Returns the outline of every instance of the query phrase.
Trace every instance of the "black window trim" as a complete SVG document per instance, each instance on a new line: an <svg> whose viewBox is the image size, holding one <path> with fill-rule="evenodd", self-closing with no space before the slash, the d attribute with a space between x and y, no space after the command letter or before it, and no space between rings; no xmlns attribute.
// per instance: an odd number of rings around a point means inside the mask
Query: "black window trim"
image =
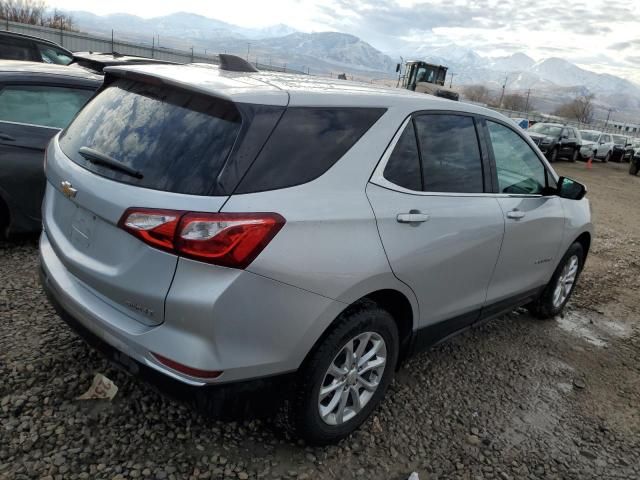
<svg viewBox="0 0 640 480"><path fill-rule="evenodd" d="M546 162L534 146L536 146L531 139L511 127L507 122L491 117L482 115L478 115L478 120L483 124L482 132L487 146L489 161L491 165L493 186L493 190L492 195L500 197L510 197L539 198L546 195L540 194L507 194L499 192L498 186L497 169L493 150L489 134L487 122L490 121L505 127L514 132L530 147L537 157L544 170L545 176L545 188L549 188L549 178L556 179Z"/></svg>
<svg viewBox="0 0 640 480"><path fill-rule="evenodd" d="M493 177L494 170L488 156L489 151L479 121L480 116L470 112L451 110L419 110L411 113L403 120L381 156L370 178L369 182L385 188L407 194L423 196L468 197L493 196L497 184ZM400 138L410 122L414 123L414 129L419 156L421 173L422 173L421 150L415 126L414 117L422 115L454 115L468 117L473 119L481 160L481 167L483 175L483 192L453 192L419 191L408 189L392 182L384 177L384 170Z"/></svg>

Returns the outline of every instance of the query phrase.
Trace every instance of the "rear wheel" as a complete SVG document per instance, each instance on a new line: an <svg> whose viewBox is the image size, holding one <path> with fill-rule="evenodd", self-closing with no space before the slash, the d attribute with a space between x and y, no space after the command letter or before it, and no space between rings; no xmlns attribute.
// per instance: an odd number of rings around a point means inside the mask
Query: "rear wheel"
<svg viewBox="0 0 640 480"><path fill-rule="evenodd" d="M640 157L637 158L633 155L630 159L629 173L632 175L636 175L637 174L639 169Z"/></svg>
<svg viewBox="0 0 640 480"><path fill-rule="evenodd" d="M549 159L550 162L554 162L557 160L558 156L558 147L556 147L551 151Z"/></svg>
<svg viewBox="0 0 640 480"><path fill-rule="evenodd" d="M559 314L563 309L568 301L574 289L584 263L584 251L580 243L574 242L569 248L560 262L551 279L537 300L528 305L529 310L537 317L541 319L547 319Z"/></svg>
<svg viewBox="0 0 640 480"><path fill-rule="evenodd" d="M607 153L603 159L603 163L608 163L611 157L611 152L607 152Z"/></svg>
<svg viewBox="0 0 640 480"><path fill-rule="evenodd" d="M343 314L339 322L308 357L299 372L291 407L291 419L298 435L310 444L325 444L337 441L347 436L361 425L381 401L394 374L398 356L399 343L396 323L390 314L374 305L354 306Z"/></svg>

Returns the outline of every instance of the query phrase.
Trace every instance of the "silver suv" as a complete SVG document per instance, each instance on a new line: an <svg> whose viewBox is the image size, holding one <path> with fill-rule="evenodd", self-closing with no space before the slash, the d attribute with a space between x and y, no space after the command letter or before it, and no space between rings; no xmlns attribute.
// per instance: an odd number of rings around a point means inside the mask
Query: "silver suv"
<svg viewBox="0 0 640 480"><path fill-rule="evenodd" d="M266 385L288 385L292 420L298 434L313 444L336 441L356 429L381 401L402 359L474 324L524 304L541 319L557 315L567 303L585 261L592 237L589 205L583 185L557 175L531 140L506 117L476 106L405 91L304 77L199 66L146 65L109 68L103 89L80 112L70 126L51 141L46 158L47 185L40 245L43 286L61 315L84 336L133 373L152 374L189 387L204 407L213 407L235 387L244 392Z"/></svg>

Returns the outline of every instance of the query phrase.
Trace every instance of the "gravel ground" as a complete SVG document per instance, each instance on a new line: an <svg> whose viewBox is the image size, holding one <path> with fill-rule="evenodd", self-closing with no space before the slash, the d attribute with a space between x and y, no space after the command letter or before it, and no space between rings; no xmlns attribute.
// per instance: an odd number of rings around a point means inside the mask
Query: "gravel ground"
<svg viewBox="0 0 640 480"><path fill-rule="evenodd" d="M50 309L37 281L37 244L33 238L0 246L0 478L191 478L406 479L410 472L417 471L421 479L640 478L640 353L638 281L640 273L640 177L628 176L625 165L595 163L591 171L582 163L558 163L558 171L588 184L598 234L578 289L564 317L541 323L520 310L476 328L411 360L399 373L381 409L358 432L336 446L313 449L291 440L275 420L223 422L207 419L116 370L78 339ZM104 373L121 388L113 401L79 401L74 399L88 388L95 372Z"/></svg>

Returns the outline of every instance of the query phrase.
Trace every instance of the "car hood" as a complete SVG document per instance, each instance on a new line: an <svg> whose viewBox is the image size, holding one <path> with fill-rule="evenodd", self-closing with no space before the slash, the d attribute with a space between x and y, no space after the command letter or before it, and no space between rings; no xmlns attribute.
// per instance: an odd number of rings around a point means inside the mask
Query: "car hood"
<svg viewBox="0 0 640 480"><path fill-rule="evenodd" d="M543 139L549 136L543 134L532 132L527 132L529 136L533 139Z"/></svg>

